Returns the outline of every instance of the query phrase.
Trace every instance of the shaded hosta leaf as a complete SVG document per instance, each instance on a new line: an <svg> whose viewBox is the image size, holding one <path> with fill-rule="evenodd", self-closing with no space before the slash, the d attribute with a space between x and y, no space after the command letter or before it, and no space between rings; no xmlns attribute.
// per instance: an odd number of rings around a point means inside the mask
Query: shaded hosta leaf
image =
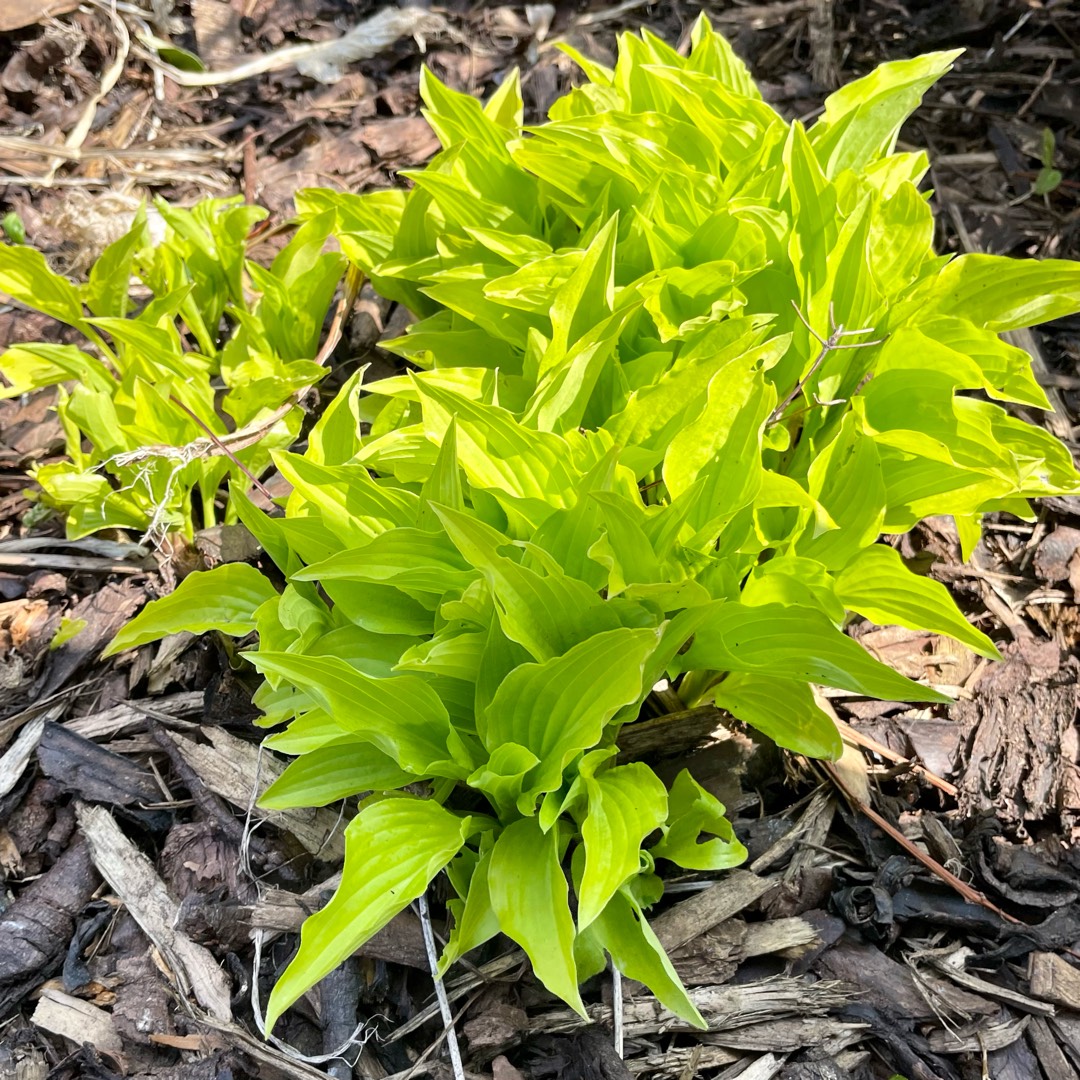
<svg viewBox="0 0 1080 1080"><path fill-rule="evenodd" d="M950 636L981 655L994 659L1001 659L998 650L988 637L964 619L945 586L938 582L915 574L906 567L898 552L887 545L876 544L863 550L836 578L836 595L848 608L879 624L896 624L912 629L928 630Z"/></svg>
<svg viewBox="0 0 1080 1080"><path fill-rule="evenodd" d="M820 609L838 627L844 622L845 609L837 595L836 584L821 563L805 558L783 555L772 559L755 567L745 581L740 599L743 604L759 605L772 603Z"/></svg>
<svg viewBox="0 0 1080 1080"><path fill-rule="evenodd" d="M372 791L385 791L400 788L416 780L415 775L404 771L389 757L368 742L354 742L341 738L304 754L288 765L280 777L271 784L259 799L258 805L266 809L284 809L309 806L323 806L349 796Z"/></svg>
<svg viewBox="0 0 1080 1080"><path fill-rule="evenodd" d="M377 678L386 678L393 674L399 662L414 645L415 640L412 636L375 633L358 626L350 625L341 625L319 634L306 651L314 655L340 657L365 674Z"/></svg>
<svg viewBox="0 0 1080 1080"><path fill-rule="evenodd" d="M836 760L842 752L842 742L835 723L815 702L812 689L807 683L745 673L731 673L710 694L717 706L760 731L782 747L811 757Z"/></svg>
<svg viewBox="0 0 1080 1080"><path fill-rule="evenodd" d="M214 630L240 638L255 629L255 611L266 601L278 595L271 584L256 568L244 563L226 563L210 571L188 575L172 593L147 605L139 615L120 630L101 655L108 656L183 630L198 633Z"/></svg>
<svg viewBox="0 0 1080 1080"><path fill-rule="evenodd" d="M651 855L668 859L687 869L716 870L738 865L746 859L746 850L735 837L731 824L726 818L723 804L698 784L687 770L683 768L672 785L668 798L668 816L662 839L650 849ZM700 841L701 834L711 834L711 839Z"/></svg>
<svg viewBox="0 0 1080 1080"><path fill-rule="evenodd" d="M273 518L258 508L247 495L243 486L233 483L230 488L230 499L240 521L251 533L267 555L271 558L280 571L286 574L300 568L300 559L289 544L281 519Z"/></svg>
<svg viewBox="0 0 1080 1080"><path fill-rule="evenodd" d="M640 849L643 839L665 822L668 810L667 794L663 784L647 765L635 763L611 768L594 775L582 763L580 774L584 779L587 796L587 811L581 825L585 854L584 869L578 895L578 931L590 925L605 909L620 887L640 869Z"/></svg>
<svg viewBox="0 0 1080 1080"><path fill-rule="evenodd" d="M561 865L559 832L556 828L544 834L535 818L525 818L506 827L496 841L491 854L487 878L491 904L502 931L524 949L530 959L535 974L545 986L582 1016L588 1018L579 992L573 950L575 931L568 901L568 885Z"/></svg>
<svg viewBox="0 0 1080 1080"><path fill-rule="evenodd" d="M300 949L276 984L267 1005L266 1030L269 1035L281 1014L296 1000L342 962L427 888L428 884L455 855L473 830L472 819L458 817L433 801L402 795L388 796L366 804L345 830L346 854L341 883L328 905L303 922Z"/></svg>
<svg viewBox="0 0 1080 1080"><path fill-rule="evenodd" d="M448 745L451 729L448 713L438 696L423 679L410 675L379 679L365 675L338 657L321 657L284 653L257 652L248 655L249 660L262 672L281 676L310 693L317 703L346 731L364 737L405 770L419 776L429 775L463 777L466 770L454 761Z"/></svg>
<svg viewBox="0 0 1080 1080"><path fill-rule="evenodd" d="M460 555L445 533L431 533L408 527L393 528L377 536L365 546L341 552L294 574L292 579L304 581L333 580L381 582L402 589L441 594L456 589L463 589L477 576Z"/></svg>
<svg viewBox="0 0 1080 1080"><path fill-rule="evenodd" d="M439 960L440 978L458 958L488 941L500 932L500 922L491 902L489 886L490 856L490 847L486 847L475 861L467 883L459 889L460 882L455 877L453 863L448 869L448 873L464 902L456 907L454 924L447 944ZM473 854L467 848L460 858ZM482 843L490 837L490 832L481 837Z"/></svg>
<svg viewBox="0 0 1080 1080"><path fill-rule="evenodd" d="M394 586L371 582L341 580L334 578L322 583L322 589L333 602L336 610L358 626L375 634L412 636L432 634L434 626L434 612L412 596Z"/></svg>
<svg viewBox="0 0 1080 1080"><path fill-rule="evenodd" d="M589 634L618 627L619 618L584 582L564 576L556 567L549 567L549 573L542 575L501 554L502 549L512 549L507 538L476 518L464 513L437 507L438 513L454 543L468 563L482 572L495 598L499 618L506 636L526 647L537 659L546 659L560 654Z"/></svg>
<svg viewBox="0 0 1080 1080"><path fill-rule="evenodd" d="M537 794L559 787L563 770L575 753L598 744L604 727L621 707L639 699L645 664L660 640L658 630L621 628L593 635L565 653L541 663L526 663L514 669L501 683L478 729L489 751L509 742L527 748L541 762L530 775L520 805L523 813Z"/></svg>
<svg viewBox="0 0 1080 1080"><path fill-rule="evenodd" d="M629 585L637 584L644 585L665 583L666 574L645 530L647 519L639 508L616 492L600 492L591 493L591 501L599 504L602 527L602 554L595 543L588 547L589 557L603 564L608 570L607 594L609 598L616 596Z"/></svg>
<svg viewBox="0 0 1080 1080"><path fill-rule="evenodd" d="M657 682L664 678L670 669L674 672L677 668L676 658L685 650L697 629L710 618L712 605L710 601L695 598L695 604L679 612L661 627L659 643L646 662L641 694L638 699L621 712L615 719L620 723L636 719L640 707Z"/></svg>
<svg viewBox="0 0 1080 1080"><path fill-rule="evenodd" d="M599 591L609 579L606 568L592 556L592 546L600 536L603 525L603 517L599 503L591 496L593 492L581 492L574 507L557 510L549 516L533 535L532 542L550 555L568 576L584 582L595 591Z"/></svg>

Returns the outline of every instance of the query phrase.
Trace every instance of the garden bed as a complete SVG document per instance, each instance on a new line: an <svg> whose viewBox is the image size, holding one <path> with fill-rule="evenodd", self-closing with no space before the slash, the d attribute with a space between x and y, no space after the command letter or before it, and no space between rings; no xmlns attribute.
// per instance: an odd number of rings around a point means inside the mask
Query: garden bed
<svg viewBox="0 0 1080 1080"><path fill-rule="evenodd" d="M956 705L924 707L830 695L848 750L829 766L787 754L711 707L635 724L619 759L648 762L667 783L686 767L723 802L750 857L740 870L672 877L654 927L710 1028L704 1035L676 1021L628 981L603 974L584 987L590 1026L536 983L521 952L504 939L451 970L446 984L468 1076L519 1077L933 1078L1072 1076L1080 1072L1080 890L1077 702L1080 500L1040 499L1035 523L996 514L968 563L950 518L933 518L896 541L900 554L941 581L1005 656L997 664L941 636L856 622L851 634L900 673L950 692ZM348 807L264 812L253 801L282 768L258 743L253 674L219 638L181 635L102 661L101 649L147 600L168 593L190 569L253 557L249 534L229 524L155 547L126 532L73 542L27 498L26 468L58 458L63 436L48 391L0 404L0 1077L451 1076L418 910L404 911L294 1009L266 1043L255 1020L294 949L299 922L326 902L337 881ZM110 11L53 4L0 42L3 199L56 268L79 276L148 193L180 202L239 192L270 210L269 244L305 185L359 190L395 184L397 170L423 164L438 146L419 112L419 65L425 61L449 86L487 97L510 67L520 66L528 120L539 120L575 75L556 38L606 63L618 31L646 26L672 44L685 43L697 4L626 4L529 8L455 6L418 21L427 55L405 34L327 85L290 67L209 87L180 86L150 66ZM964 45L967 51L905 128L900 141L930 148L939 250L1077 259L1079 255L1080 19L1062 6L778 2L707 9L746 60L770 102L787 117L814 117L828 91L883 60ZM364 4L194 2L130 20L199 53L217 73L289 45L326 41L372 14ZM1072 317L1019 338L1058 411L1031 414L1078 452L1080 320ZM391 375L399 362L377 343L402 331L404 311L365 288L352 309L311 416L361 363ZM10 305L0 311L0 345L50 338L53 323ZM1050 168L1063 176L1045 197L1032 189ZM50 649L62 624L80 632ZM433 894L435 932L445 915Z"/></svg>

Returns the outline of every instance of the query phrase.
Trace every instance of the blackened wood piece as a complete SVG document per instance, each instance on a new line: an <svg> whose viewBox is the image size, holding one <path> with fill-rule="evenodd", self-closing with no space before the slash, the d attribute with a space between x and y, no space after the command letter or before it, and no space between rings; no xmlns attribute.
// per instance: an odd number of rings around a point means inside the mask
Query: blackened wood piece
<svg viewBox="0 0 1080 1080"><path fill-rule="evenodd" d="M153 803L162 801L162 792L151 772L56 723L46 723L37 750L39 763L44 774L65 790L87 801L114 805L127 806L137 803Z"/></svg>
<svg viewBox="0 0 1080 1080"><path fill-rule="evenodd" d="M73 934L78 913L89 901L100 882L85 842L78 838L45 875L28 885L0 917L0 1017L17 1003L27 990L49 977L62 962Z"/></svg>

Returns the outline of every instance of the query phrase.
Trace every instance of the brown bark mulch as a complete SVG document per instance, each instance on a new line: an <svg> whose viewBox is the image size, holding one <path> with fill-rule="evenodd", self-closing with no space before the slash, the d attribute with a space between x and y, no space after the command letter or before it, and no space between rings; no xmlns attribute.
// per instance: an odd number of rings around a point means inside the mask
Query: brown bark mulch
<svg viewBox="0 0 1080 1080"><path fill-rule="evenodd" d="M541 990L510 943L501 940L450 974L448 988L469 1076L504 1080L727 1077L748 1080L977 1080L1063 1080L1080 1075L1080 739L1076 722L1080 625L1080 499L1047 499L1033 524L998 515L967 566L949 519L933 519L896 542L907 559L923 560L1006 655L996 666L937 636L862 624L852 630L871 651L903 672L957 692L949 710L831 697L851 749L831 770L784 754L714 711L697 710L657 735L646 721L625 751L672 775L685 764L725 802L751 857L742 870L672 880L656 929L712 1028L691 1034L625 984L620 1058L613 1041L610 977L587 987L596 1022L588 1026ZM160 559L124 535L69 545L27 497L26 469L58 456L63 439L46 394L0 403L0 1079L205 1079L450 1076L417 913L407 910L291 1012L273 1044L260 1038L254 1012L295 949L297 927L334 889L347 808L267 814L252 808L252 793L281 767L257 746L250 678L213 638L177 637L103 664L100 648L143 602L169 586ZM200 90L159 78L132 48L113 89L92 103L121 46L115 19L130 18L222 69L289 44L329 40L373 12L374 5L336 0L201 0L116 13L63 0L0 0L0 211L15 210L57 267L80 274L142 198L245 194L285 221L299 186L383 187L430 156L436 143L417 110L420 62L456 88L486 94L512 66L521 66L529 119L539 119L573 76L553 38L610 61L616 31L644 26L677 44L702 4L446 5L447 28L425 47L405 38L327 86L289 69ZM785 116L812 118L829 90L886 59L963 45L968 51L906 128L901 140L931 149L940 250L1080 257L1080 14L1062 2L774 0L755 4L704 4ZM1043 420L1075 450L1080 404L1080 321L1073 318L1022 339L1059 410ZM343 368L376 358L380 325L392 333L400 313L366 295L334 359ZM0 305L0 345L54 334L46 319ZM213 529L173 563L186 567L231 556L235 538ZM1045 197L1032 193L1049 127L1061 186ZM83 631L55 650L49 646L63 618L85 620ZM69 138L85 114L92 119L82 139Z"/></svg>

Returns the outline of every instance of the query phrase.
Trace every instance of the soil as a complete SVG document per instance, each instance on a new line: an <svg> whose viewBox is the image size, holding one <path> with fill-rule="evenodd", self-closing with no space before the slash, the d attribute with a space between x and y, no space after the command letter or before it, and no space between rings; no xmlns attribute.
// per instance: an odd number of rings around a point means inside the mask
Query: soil
<svg viewBox="0 0 1080 1080"><path fill-rule="evenodd" d="M1062 1079L1080 1076L1080 740L1076 722L1080 632L1080 498L1043 499L1033 524L997 514L967 565L950 519L932 519L896 542L902 554L927 566L1006 656L995 665L938 636L861 623L852 630L876 656L959 697L954 707L921 709L840 695L830 698L850 749L835 767L795 759L708 709L638 729L623 751L672 774L686 764L723 799L751 856L742 870L673 879L655 928L712 1027L704 1036L683 1029L628 983L614 1033L611 974L585 987L594 1022L587 1026L534 983L520 953L498 940L446 982L467 1077L519 1078L740 1077L745 1080ZM452 1076L417 911L407 910L290 1012L271 1043L259 1036L260 1003L295 949L298 924L332 892L342 853L340 812L253 814L250 793L280 766L258 750L249 680L214 638L180 637L103 662L98 654L120 624L176 577L129 536L65 545L60 524L32 512L26 470L59 455L63 438L44 394L0 402L0 1077L33 1080ZM372 14L377 6L348 0L222 0L79 7L74 0L0 0L0 214L13 210L55 267L79 276L148 196L178 201L240 193L287 221L294 190L309 185L361 190L402 183L401 171L425 163L436 143L419 111L418 78L422 62L453 87L484 96L515 66L522 68L528 120L539 120L575 76L556 39L610 62L617 32L645 27L680 45L702 5L749 63L768 100L788 117L813 118L830 90L884 60L963 45L965 53L904 130L901 142L930 149L939 250L1080 258L1080 12L1064 2L781 0L752 4L641 3L510 6L447 4L420 48L407 34L325 84L291 66L205 87L182 86L147 60L146 32L199 56L218 74L292 45L331 40ZM1080 451L1080 319L1072 318L1021 338L1057 411L1036 418ZM365 296L332 359L339 372L376 357L380 323L393 333L395 313ZM49 320L0 304L0 345L60 337ZM234 537L202 535L188 562L227 557ZM84 632L50 650L62 618L85 620ZM1063 176L1052 192L1037 194L1040 174L1052 166ZM436 932L446 913L431 895Z"/></svg>

